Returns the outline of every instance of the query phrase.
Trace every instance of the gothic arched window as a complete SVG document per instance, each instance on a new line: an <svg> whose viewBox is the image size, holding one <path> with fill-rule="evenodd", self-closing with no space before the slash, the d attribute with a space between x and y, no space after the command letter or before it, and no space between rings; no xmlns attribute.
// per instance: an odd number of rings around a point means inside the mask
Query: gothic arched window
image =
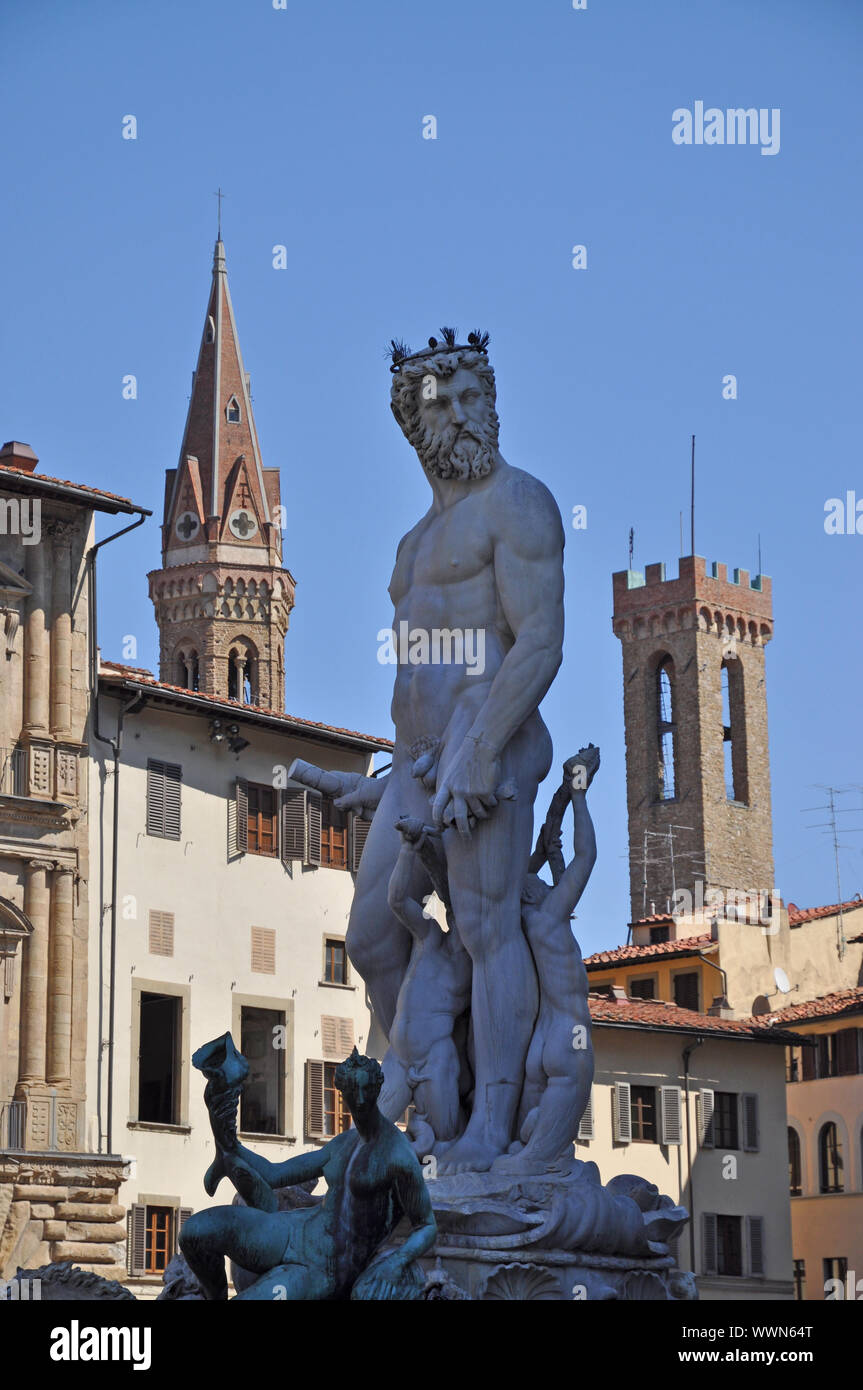
<svg viewBox="0 0 863 1390"><path fill-rule="evenodd" d="M725 792L726 799L748 805L747 761L746 754L742 666L739 657L723 659L721 670L723 743Z"/></svg>
<svg viewBox="0 0 863 1390"><path fill-rule="evenodd" d="M674 700L674 666L670 657L664 657L656 670L657 748L657 797L661 800L675 799L677 793L675 736L676 732Z"/></svg>
<svg viewBox="0 0 863 1390"><path fill-rule="evenodd" d="M825 1193L844 1191L844 1170L841 1141L839 1137L837 1126L834 1122L829 1122L822 1126L819 1137L819 1162L820 1192Z"/></svg>
<svg viewBox="0 0 863 1390"><path fill-rule="evenodd" d="M239 423L241 418L239 402L236 397L232 395L226 408L226 418L229 423Z"/></svg>

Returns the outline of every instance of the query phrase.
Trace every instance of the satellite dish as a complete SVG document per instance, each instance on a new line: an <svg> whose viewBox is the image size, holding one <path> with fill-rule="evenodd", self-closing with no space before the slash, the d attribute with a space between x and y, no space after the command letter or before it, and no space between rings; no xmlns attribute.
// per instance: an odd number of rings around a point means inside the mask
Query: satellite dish
<svg viewBox="0 0 863 1390"><path fill-rule="evenodd" d="M787 974L782 968L777 966L773 972L775 983L779 992L783 994L788 994L791 990L791 986Z"/></svg>

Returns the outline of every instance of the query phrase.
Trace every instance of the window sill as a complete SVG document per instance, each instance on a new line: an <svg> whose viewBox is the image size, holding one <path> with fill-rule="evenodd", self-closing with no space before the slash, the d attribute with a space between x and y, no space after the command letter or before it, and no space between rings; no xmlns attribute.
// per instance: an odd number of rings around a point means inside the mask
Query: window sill
<svg viewBox="0 0 863 1390"><path fill-rule="evenodd" d="M292 1144L296 1142L296 1137L288 1135L276 1135L269 1133L264 1133L245 1131L240 1131L237 1136L240 1140L258 1143L265 1142L282 1145L287 1144Z"/></svg>
<svg viewBox="0 0 863 1390"><path fill-rule="evenodd" d="M318 982L319 987L332 988L351 991L356 991L357 987L356 985L348 983L343 983L320 980Z"/></svg>
<svg viewBox="0 0 863 1390"><path fill-rule="evenodd" d="M192 1128L190 1124L171 1124L151 1122L146 1122L135 1120L129 1120L126 1124L128 1129L134 1130L186 1135L191 1134Z"/></svg>

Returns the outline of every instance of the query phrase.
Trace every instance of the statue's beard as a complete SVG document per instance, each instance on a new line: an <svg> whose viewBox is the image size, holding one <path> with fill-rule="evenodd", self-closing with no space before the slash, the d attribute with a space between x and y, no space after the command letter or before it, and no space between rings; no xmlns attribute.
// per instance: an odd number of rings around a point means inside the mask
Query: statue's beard
<svg viewBox="0 0 863 1390"><path fill-rule="evenodd" d="M493 468L497 446L497 432L472 433L468 428L450 425L441 430L425 431L415 446L424 470L429 474L439 479L473 479L486 476Z"/></svg>

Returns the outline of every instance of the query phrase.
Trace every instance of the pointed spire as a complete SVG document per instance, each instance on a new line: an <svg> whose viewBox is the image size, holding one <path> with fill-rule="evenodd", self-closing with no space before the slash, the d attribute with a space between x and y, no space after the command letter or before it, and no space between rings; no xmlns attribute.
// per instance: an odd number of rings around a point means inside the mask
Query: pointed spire
<svg viewBox="0 0 863 1390"><path fill-rule="evenodd" d="M161 568L149 575L162 641L160 668L163 679L227 698L244 698L239 672L243 670L251 688L251 703L284 709L284 639L294 595L294 580L282 564L279 472L263 466L252 408L249 379L244 368L228 282L225 253L219 226L204 324L177 468L167 470Z"/></svg>

